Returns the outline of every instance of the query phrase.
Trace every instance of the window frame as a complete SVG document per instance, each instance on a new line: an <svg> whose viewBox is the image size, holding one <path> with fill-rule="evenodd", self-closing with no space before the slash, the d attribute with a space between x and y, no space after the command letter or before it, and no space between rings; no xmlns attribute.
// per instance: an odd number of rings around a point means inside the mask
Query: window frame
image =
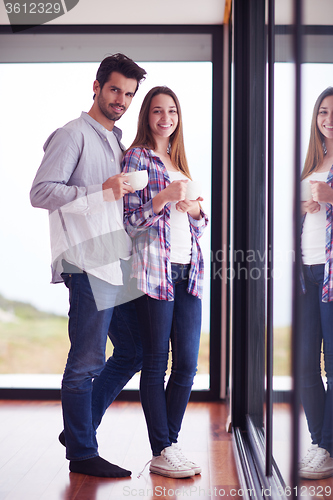
<svg viewBox="0 0 333 500"><path fill-rule="evenodd" d="M104 35L118 34L129 35L156 34L160 35L207 34L211 35L211 59L213 71L212 106L212 214L210 223L212 228L211 245L212 265L214 265L215 258L222 247L222 225L221 220L222 194L222 165L223 147L221 139L222 129L222 98L223 70L223 26L210 25L63 25L43 25L34 27L23 27L19 34L27 37L40 34L47 35L85 35L89 34ZM210 389L192 391L191 401L212 401L220 399L221 389L221 379L227 386L227 339L223 340L224 362L221 362L221 283L219 279L211 280L210 327ZM34 389L0 388L0 399L60 399L60 389ZM139 390L123 390L117 400L139 401ZM0 35L14 35L10 26L0 26ZM226 393L226 386L221 393ZM221 365L223 371L221 375Z"/></svg>

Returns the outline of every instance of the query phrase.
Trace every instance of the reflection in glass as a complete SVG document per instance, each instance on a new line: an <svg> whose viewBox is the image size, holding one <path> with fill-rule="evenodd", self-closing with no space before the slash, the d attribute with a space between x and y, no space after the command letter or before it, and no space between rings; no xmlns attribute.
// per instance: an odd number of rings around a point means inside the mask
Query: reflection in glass
<svg viewBox="0 0 333 500"><path fill-rule="evenodd" d="M316 98L313 110L308 147L301 179L301 210L303 217L301 243L303 266L303 292L301 301L302 335L300 350L301 356L301 398L311 440L306 453L302 455L299 474L301 478L315 480L328 478L333 475L332 440L333 414L332 387L333 365L333 288L331 279L333 270L332 251L333 157L333 87L328 87ZM325 78L318 78L323 88L325 87Z"/></svg>
<svg viewBox="0 0 333 500"><path fill-rule="evenodd" d="M275 162L274 179L275 183L274 196L275 200L274 221L275 230L274 236L274 380L273 385L277 395L281 391L288 391L292 389L291 370L291 300L292 278L291 270L293 261L292 242L292 203L294 186L292 182L293 156L293 122L291 118L294 108L292 93L285 92L285 88L294 89L293 65L286 63L275 63ZM333 83L333 66L328 64L311 64L303 64L302 71L302 83L303 87L302 102L302 157L304 163L309 142L313 105L322 90ZM288 402L279 403L276 401L274 405L274 423L273 428L274 432L273 455L287 483L290 463L289 448L291 433L291 416ZM301 457L305 456L311 444L311 440L304 414L301 414L301 437L300 441Z"/></svg>

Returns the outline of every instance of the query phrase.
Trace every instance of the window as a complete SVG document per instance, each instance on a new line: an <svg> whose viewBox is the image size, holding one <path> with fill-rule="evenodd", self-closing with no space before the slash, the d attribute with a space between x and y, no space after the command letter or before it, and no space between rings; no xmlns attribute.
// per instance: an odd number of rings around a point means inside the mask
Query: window
<svg viewBox="0 0 333 500"><path fill-rule="evenodd" d="M178 95L182 108L186 150L193 179L200 180L203 186L205 212L211 214L212 152L212 99L213 69L211 58L211 34L195 35L82 35L15 35L16 44L10 44L11 35L0 35L5 51L1 54L3 61L0 66L2 99L1 140L1 163L7 167L3 173L1 204L3 214L8 213L3 226L7 245L2 248L2 261L6 262L0 287L2 315L0 319L1 336L0 361L0 387L59 387L68 348L67 323L68 298L66 289L61 285L50 285L50 257L47 212L31 208L28 196L32 181L43 155L42 145L51 132L79 115L83 109L88 111L92 102L92 84L102 55L109 53L109 47L113 46L134 58L149 73L119 125L123 131L123 143L128 147L135 135L138 112L144 95L152 86L164 84L170 86ZM210 308L210 265L211 261L210 226L201 242L205 258L205 295L203 308L202 342L196 389L207 391L210 387L209 374L211 313ZM77 46L81 46L86 57L95 62L83 62L82 52L78 55ZM6 82L10 81L13 100L7 98ZM139 383L135 381L128 387L137 388ZM34 374L44 374L43 381ZM131 54L139 51L136 58Z"/></svg>

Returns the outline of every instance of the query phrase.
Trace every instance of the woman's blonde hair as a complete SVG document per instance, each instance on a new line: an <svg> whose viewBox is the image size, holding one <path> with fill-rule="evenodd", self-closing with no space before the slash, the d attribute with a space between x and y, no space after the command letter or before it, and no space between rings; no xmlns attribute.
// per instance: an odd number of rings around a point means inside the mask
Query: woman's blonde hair
<svg viewBox="0 0 333 500"><path fill-rule="evenodd" d="M169 138L171 150L170 153L170 158L172 163L177 169L181 171L190 179L191 179L185 152L183 133L183 127L180 103L175 93L169 88L165 86L158 86L151 89L147 94L144 99L139 113L137 133L133 142L129 149L136 147L142 147L154 150L157 146L157 145L149 126L149 113L152 99L159 94L169 95L174 101L177 109L178 119L178 123L176 129Z"/></svg>
<svg viewBox="0 0 333 500"><path fill-rule="evenodd" d="M322 101L327 97L333 95L333 87L328 87L320 94L316 101L313 112L312 118L309 144L304 166L301 177L302 180L309 176L311 173L319 168L323 161L324 157L324 151L323 144L325 143L325 139L323 135L320 131L317 124L317 119Z"/></svg>

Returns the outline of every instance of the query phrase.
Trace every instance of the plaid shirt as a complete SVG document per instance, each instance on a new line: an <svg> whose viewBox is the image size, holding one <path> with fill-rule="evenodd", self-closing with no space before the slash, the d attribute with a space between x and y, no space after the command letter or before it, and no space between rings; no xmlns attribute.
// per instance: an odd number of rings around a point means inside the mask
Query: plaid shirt
<svg viewBox="0 0 333 500"><path fill-rule="evenodd" d="M333 257L332 253L333 247L332 217L332 204L327 203L326 206L326 232L325 255L326 257L325 262L324 279L323 283L322 300L324 302L328 302L333 301ZM333 165L332 165L326 182L333 188Z"/></svg>
<svg viewBox="0 0 333 500"><path fill-rule="evenodd" d="M126 194L124 198L125 222L125 227L128 233L133 239L133 277L137 278L137 285L140 290L151 297L160 300L174 300L170 256L170 203L166 204L160 214L155 214L153 210L152 199L171 182L166 168L159 158L150 150L142 148L133 148L125 154L123 161L123 172L130 172L136 170L148 170L148 185L143 190L132 193ZM207 216L201 211L202 218L196 221L188 214L192 245L189 279L187 292L200 298L202 297L204 263L198 240L209 221Z"/></svg>
<svg viewBox="0 0 333 500"><path fill-rule="evenodd" d="M333 247L333 242L332 219L333 215L332 204L328 203L326 205L326 232L325 255L325 263L323 284L322 295L322 302L329 302L333 301L333 253L332 255ZM326 183L330 185L331 188L333 188L333 164L327 178ZM303 292L306 292L304 280L302 275L302 284ZM306 216L306 214L303 219L303 223Z"/></svg>

